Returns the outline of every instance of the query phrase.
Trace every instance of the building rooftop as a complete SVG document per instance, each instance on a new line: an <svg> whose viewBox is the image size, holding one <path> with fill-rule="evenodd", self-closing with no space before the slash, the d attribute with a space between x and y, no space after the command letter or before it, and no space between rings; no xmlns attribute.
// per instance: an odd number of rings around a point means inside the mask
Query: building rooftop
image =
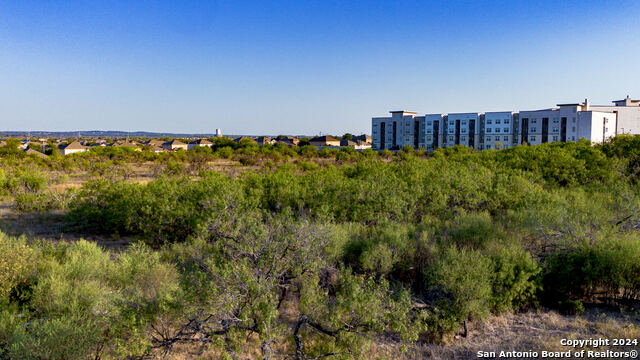
<svg viewBox="0 0 640 360"><path fill-rule="evenodd" d="M616 100L612 101L616 106L627 106L632 104L637 105L635 104L640 104L640 100L633 99L632 100L628 94L627 97L624 99L620 100Z"/></svg>
<svg viewBox="0 0 640 360"><path fill-rule="evenodd" d="M65 149L86 149L86 146L85 146L81 144L77 141L74 141L63 147Z"/></svg>
<svg viewBox="0 0 640 360"><path fill-rule="evenodd" d="M560 107L569 106L581 106L585 104L582 103L569 103L565 104L557 104L556 106Z"/></svg>
<svg viewBox="0 0 640 360"><path fill-rule="evenodd" d="M339 141L339 140L333 137L329 136L319 136L311 139L310 140L310 141L319 142L335 141Z"/></svg>
<svg viewBox="0 0 640 360"><path fill-rule="evenodd" d="M399 110L395 110L397 111L388 111L392 114L396 113L411 114L417 114L417 112L409 111Z"/></svg>

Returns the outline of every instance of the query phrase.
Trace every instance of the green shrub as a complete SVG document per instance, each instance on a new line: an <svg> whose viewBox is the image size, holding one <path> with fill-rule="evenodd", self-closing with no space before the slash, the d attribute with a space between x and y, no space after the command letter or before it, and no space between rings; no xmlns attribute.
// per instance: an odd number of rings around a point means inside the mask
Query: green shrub
<svg viewBox="0 0 640 360"><path fill-rule="evenodd" d="M15 195L16 209L22 212L42 212L54 209L61 210L65 210L76 193L76 190L71 188L61 192L49 191L38 193L20 193Z"/></svg>
<svg viewBox="0 0 640 360"><path fill-rule="evenodd" d="M433 266L426 269L427 287L431 289L433 300L434 309L431 316L428 320L428 329L432 334L441 336L456 332L462 324L471 319L483 319L488 313L491 296L491 281L492 273L491 260L476 250L460 249L452 246L445 249Z"/></svg>
<svg viewBox="0 0 640 360"><path fill-rule="evenodd" d="M476 249L483 249L491 242L503 239L505 236L501 228L493 224L491 217L487 212L475 213L461 215L448 222L442 231L446 241L459 246L467 246Z"/></svg>
<svg viewBox="0 0 640 360"><path fill-rule="evenodd" d="M151 340L145 331L162 315L166 321L178 309L181 297L177 271L173 265L163 261L158 252L154 252L141 245L137 245L115 257L99 248L96 244L83 241L71 244L60 244L54 245L45 243L26 245L23 239L10 238L0 234L0 356L16 359L44 358L48 359L121 358L146 354L150 350Z"/></svg>
<svg viewBox="0 0 640 360"><path fill-rule="evenodd" d="M621 300L634 300L640 298L640 239L634 234L619 236L614 236L591 243L580 244L563 251L555 252L548 257L543 280L543 299L548 306L574 311L582 307L575 305L583 300L593 301L597 296L606 302Z"/></svg>
<svg viewBox="0 0 640 360"><path fill-rule="evenodd" d="M26 190L30 192L36 192L40 191L44 188L48 181L43 175L38 173L34 171L29 171L25 170L25 171L19 174L20 180Z"/></svg>
<svg viewBox="0 0 640 360"><path fill-rule="evenodd" d="M32 261L33 253L32 249L27 246L24 238L12 238L0 232L0 304L13 290L22 280L23 282L33 264Z"/></svg>
<svg viewBox="0 0 640 360"><path fill-rule="evenodd" d="M112 183L97 181L86 184L77 198L72 201L67 219L72 225L96 231L105 231L113 233L142 235L152 245L158 245L167 241L183 240L194 233L220 210L227 206L244 206L242 193L237 182L233 182L226 176L214 173L205 173L204 177L195 183L187 178L160 178L144 185L119 181Z"/></svg>
<svg viewBox="0 0 640 360"><path fill-rule="evenodd" d="M100 325L90 319L73 315L66 317L43 319L36 319L30 322L28 326L16 326L7 339L8 345L5 353L8 359L50 359L54 360L77 359L84 359L92 357L105 339Z"/></svg>
<svg viewBox="0 0 640 360"><path fill-rule="evenodd" d="M219 148L215 151L215 155L220 158L229 159L233 156L234 152L233 148L228 146L224 146L224 147Z"/></svg>
<svg viewBox="0 0 640 360"><path fill-rule="evenodd" d="M541 269L536 260L532 258L530 253L526 252L522 247L514 244L505 246L496 244L489 251L489 256L492 261L492 277L491 281L492 285L491 308L497 312L512 310L519 310L531 304L535 301L535 297L540 289L539 276Z"/></svg>

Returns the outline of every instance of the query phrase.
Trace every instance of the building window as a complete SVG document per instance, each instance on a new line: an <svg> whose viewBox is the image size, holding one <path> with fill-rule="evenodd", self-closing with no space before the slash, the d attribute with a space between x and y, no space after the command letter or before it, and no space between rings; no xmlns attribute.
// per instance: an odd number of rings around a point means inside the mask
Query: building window
<svg viewBox="0 0 640 360"><path fill-rule="evenodd" d="M605 132L608 132L608 128L605 128Z"/></svg>
<svg viewBox="0 0 640 360"><path fill-rule="evenodd" d="M464 142L465 140L466 142L466 136L461 136L461 139L460 140Z"/></svg>
<svg viewBox="0 0 640 360"><path fill-rule="evenodd" d="M531 142L535 142L536 141L536 137L534 136L530 136L530 140Z"/></svg>
<svg viewBox="0 0 640 360"><path fill-rule="evenodd" d="M558 123L559 121L560 120L556 117L557 118L553 118L553 123Z"/></svg>
<svg viewBox="0 0 640 360"><path fill-rule="evenodd" d="M559 130L559 128L557 127L555 127L551 130L554 132L558 132Z"/></svg>
<svg viewBox="0 0 640 360"><path fill-rule="evenodd" d="M575 132L576 131L576 127L574 127L576 126L572 127L572 131Z"/></svg>
<svg viewBox="0 0 640 360"><path fill-rule="evenodd" d="M461 123L462 125L466 125L467 123L466 119L465 121L464 119Z"/></svg>
<svg viewBox="0 0 640 360"><path fill-rule="evenodd" d="M486 131L487 133L491 133L492 131L492 129L491 128L487 128Z"/></svg>
<svg viewBox="0 0 640 360"><path fill-rule="evenodd" d="M487 119L487 124L492 124L492 120L491 119Z"/></svg>
<svg viewBox="0 0 640 360"><path fill-rule="evenodd" d="M553 136L553 140L554 142L558 141L558 136Z"/></svg>
<svg viewBox="0 0 640 360"><path fill-rule="evenodd" d="M504 127L503 132L508 133L509 132L509 128L505 128Z"/></svg>
<svg viewBox="0 0 640 360"><path fill-rule="evenodd" d="M504 119L504 124L509 124L509 119Z"/></svg>
<svg viewBox="0 0 640 360"><path fill-rule="evenodd" d="M500 133L500 128L496 128L495 131L496 133Z"/></svg>
<svg viewBox="0 0 640 360"><path fill-rule="evenodd" d="M431 120L430 122L429 120L427 123L427 126L431 126L432 124Z"/></svg>
<svg viewBox="0 0 640 360"><path fill-rule="evenodd" d="M501 120L500 119L496 119L495 124L501 124Z"/></svg>
<svg viewBox="0 0 640 360"><path fill-rule="evenodd" d="M453 141L454 139L454 137L453 136L449 136L449 141Z"/></svg>
<svg viewBox="0 0 640 360"><path fill-rule="evenodd" d="M427 142L431 142L432 140L431 136L427 136L426 139Z"/></svg>
<svg viewBox="0 0 640 360"><path fill-rule="evenodd" d="M534 125L535 124L537 123L537 119L536 118L532 118L531 121Z"/></svg>
<svg viewBox="0 0 640 360"><path fill-rule="evenodd" d="M573 123L577 122L576 121L576 117L573 117L572 120Z"/></svg>
<svg viewBox="0 0 640 360"><path fill-rule="evenodd" d="M538 130L534 127L532 127L531 130L531 132L535 132Z"/></svg>
<svg viewBox="0 0 640 360"><path fill-rule="evenodd" d="M509 140L508 136L504 136L503 139L503 141L507 142Z"/></svg>

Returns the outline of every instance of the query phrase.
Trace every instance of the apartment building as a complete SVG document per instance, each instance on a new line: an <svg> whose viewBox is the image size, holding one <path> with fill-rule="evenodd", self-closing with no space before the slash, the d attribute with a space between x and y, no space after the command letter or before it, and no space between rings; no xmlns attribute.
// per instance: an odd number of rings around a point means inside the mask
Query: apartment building
<svg viewBox="0 0 640 360"><path fill-rule="evenodd" d="M518 115L511 112L506 111L504 112L488 112L484 114L484 120L480 125L481 132L479 138L480 138L478 149L501 149L510 147L518 144L514 143L514 133L514 115Z"/></svg>
<svg viewBox="0 0 640 360"><path fill-rule="evenodd" d="M595 142L602 142L618 134L640 134L640 100L632 100L627 95L626 99L613 101L613 105L590 105L587 99L582 103L559 104L552 108L538 110L514 112L508 111L480 113L427 114L423 116L411 111L391 111L391 117L372 117L372 149L377 150L389 149L396 150L408 146L418 149L423 148L430 150L440 147L448 147L462 145L478 149L502 149L527 143L532 145L550 142L559 142L576 141L583 138Z"/></svg>

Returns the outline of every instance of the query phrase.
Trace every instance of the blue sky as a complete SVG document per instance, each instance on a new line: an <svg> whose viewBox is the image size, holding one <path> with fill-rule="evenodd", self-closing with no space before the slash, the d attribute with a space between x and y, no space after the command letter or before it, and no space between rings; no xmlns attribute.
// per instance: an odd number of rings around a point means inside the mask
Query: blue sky
<svg viewBox="0 0 640 360"><path fill-rule="evenodd" d="M581 101L587 96L592 103L606 103L628 95L640 98L640 46L640 1L419 1L239 1L98 1L58 1L0 0L0 130L103 130L193 132L213 132L218 127L228 134L267 134L370 133L370 117L384 115L390 110L404 109L427 113L476 111L523 110L548 107L557 103Z"/></svg>

